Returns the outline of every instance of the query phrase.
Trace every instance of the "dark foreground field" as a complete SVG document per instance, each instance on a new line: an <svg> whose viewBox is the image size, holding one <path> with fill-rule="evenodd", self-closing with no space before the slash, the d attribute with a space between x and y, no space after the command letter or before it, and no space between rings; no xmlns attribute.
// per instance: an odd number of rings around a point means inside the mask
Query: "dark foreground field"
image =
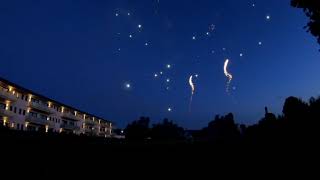
<svg viewBox="0 0 320 180"><path fill-rule="evenodd" d="M192 175L198 178L207 176L214 177L221 173L226 177L232 175L243 177L257 173L264 177L272 174L283 173L288 175L300 172L304 169L308 170L308 176L312 172L317 172L319 152L315 146L308 145L309 143L296 145L286 143L274 145L256 145L250 144L216 145L205 143L153 143L149 142L139 143L130 143L123 141L100 138L96 138L43 134L43 135L28 133L1 133L0 139L1 143L1 157L2 171L15 176L49 178L67 178L88 177L92 179L100 177L104 179L108 179L112 177L118 178L131 177L147 177L150 179L161 177L167 177L173 175L177 175L181 178L188 177Z"/></svg>

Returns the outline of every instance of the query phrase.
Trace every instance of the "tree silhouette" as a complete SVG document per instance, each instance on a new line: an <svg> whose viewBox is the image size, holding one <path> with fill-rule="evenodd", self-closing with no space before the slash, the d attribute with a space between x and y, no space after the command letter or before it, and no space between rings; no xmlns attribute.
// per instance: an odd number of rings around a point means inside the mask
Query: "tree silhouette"
<svg viewBox="0 0 320 180"><path fill-rule="evenodd" d="M319 119L320 121L320 97L316 98L318 99L312 97L309 101L309 120L310 121L306 122L306 129L308 129L308 133L315 137L319 136L319 132L318 128L320 124Z"/></svg>
<svg viewBox="0 0 320 180"><path fill-rule="evenodd" d="M207 127L203 129L203 133L208 141L215 143L221 143L223 144L234 143L238 141L240 137L240 132L237 125L236 125L234 121L234 117L232 113L230 113L225 116L220 117L218 114L213 121L209 122L208 127Z"/></svg>
<svg viewBox="0 0 320 180"><path fill-rule="evenodd" d="M150 119L146 117L142 117L138 120L133 122L126 127L125 132L126 139L129 141L143 141L149 137L150 133L149 125L150 121Z"/></svg>
<svg viewBox="0 0 320 180"><path fill-rule="evenodd" d="M277 122L277 118L273 113L269 113L268 109L269 108L265 107L265 117L263 118L259 121L259 125L264 127L267 128L274 128L272 127L276 126Z"/></svg>
<svg viewBox="0 0 320 180"><path fill-rule="evenodd" d="M248 128L246 130L243 137L244 137L246 141L253 143L257 143L262 144L278 142L277 141L279 137L280 127L280 122L274 114L269 112L267 107L265 107L265 117L260 120L258 124L251 126Z"/></svg>
<svg viewBox="0 0 320 180"><path fill-rule="evenodd" d="M287 120L290 121L291 125L292 123L296 124L300 123L301 124L300 120L307 120L308 118L308 108L309 110L308 104L302 101L302 100L295 97L290 97L285 100L285 101L283 109L283 113L286 121Z"/></svg>
<svg viewBox="0 0 320 180"><path fill-rule="evenodd" d="M316 99L317 98L312 97L311 99L310 97L309 103L310 111L311 121L314 121L312 122L317 123L320 118L320 97Z"/></svg>
<svg viewBox="0 0 320 180"><path fill-rule="evenodd" d="M151 134L152 140L159 141L174 141L183 140L185 136L184 135L184 129L175 124L167 119L164 119L163 123L155 124L151 130Z"/></svg>
<svg viewBox="0 0 320 180"><path fill-rule="evenodd" d="M296 8L302 8L308 18L310 19L308 23L305 27L307 30L309 32L318 39L318 43L320 44L320 1L318 0L292 0L291 3L292 6Z"/></svg>

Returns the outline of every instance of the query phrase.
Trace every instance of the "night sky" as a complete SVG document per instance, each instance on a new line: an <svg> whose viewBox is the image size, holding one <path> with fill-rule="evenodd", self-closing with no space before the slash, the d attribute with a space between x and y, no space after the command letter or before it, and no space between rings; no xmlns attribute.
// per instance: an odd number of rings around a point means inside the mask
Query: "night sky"
<svg viewBox="0 0 320 180"><path fill-rule="evenodd" d="M320 94L320 55L317 40L304 30L307 20L303 12L290 6L290 0L180 0L141 0L137 1L127 0L81 0L77 1L65 0L39 1L12 0L0 2L0 76L49 97L113 121L119 128L142 116L149 116L154 124L166 117L187 128L194 129L204 127L217 114L234 113L237 123L255 124L264 114L264 107L268 106L273 113L281 113L285 98L292 95L306 99ZM223 68L226 59L230 59L226 70L232 75L232 80L229 84ZM192 91L188 81L191 75L195 88L192 104L190 100Z"/></svg>

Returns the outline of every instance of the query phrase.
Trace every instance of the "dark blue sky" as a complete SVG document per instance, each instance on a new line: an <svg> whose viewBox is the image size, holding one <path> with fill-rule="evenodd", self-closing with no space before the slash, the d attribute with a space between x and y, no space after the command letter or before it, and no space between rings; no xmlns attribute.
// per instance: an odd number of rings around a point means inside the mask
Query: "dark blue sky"
<svg viewBox="0 0 320 180"><path fill-rule="evenodd" d="M308 22L301 10L290 8L290 0L223 0L186 0L182 1L162 0L142 0L138 1L120 0L86 0L72 1L65 0L37 1L12 0L0 2L0 76L40 93L68 104L104 117L115 122L119 127L123 127L129 122L141 116L149 116L155 123L167 117L187 128L202 128L217 114L234 113L237 122L251 124L257 122L263 115L265 106L275 113L280 113L286 97L292 95L307 99L312 96L318 96L320 92L319 76L320 58L319 47L315 39L302 28ZM226 78L223 71L223 65L226 58L230 59L228 70L233 76L230 93L226 92ZM194 74L200 75L194 81L196 88L190 112L189 111L190 87L187 79ZM166 68L167 63L171 65L170 69ZM130 88L126 88L126 83L130 84ZM173 108L170 113L167 108ZM168 77L170 82L165 82ZM210 29L214 25L215 29Z"/></svg>

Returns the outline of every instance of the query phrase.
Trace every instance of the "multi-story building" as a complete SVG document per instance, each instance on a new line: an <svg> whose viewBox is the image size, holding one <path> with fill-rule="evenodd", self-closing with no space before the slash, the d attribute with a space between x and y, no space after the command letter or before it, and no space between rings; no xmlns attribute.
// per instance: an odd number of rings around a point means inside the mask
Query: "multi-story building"
<svg viewBox="0 0 320 180"><path fill-rule="evenodd" d="M4 126L17 130L51 132L81 134L92 136L96 136L111 137L112 133L112 123L104 119L69 106L36 93L32 91L19 86L7 80L0 78L0 123Z"/></svg>

